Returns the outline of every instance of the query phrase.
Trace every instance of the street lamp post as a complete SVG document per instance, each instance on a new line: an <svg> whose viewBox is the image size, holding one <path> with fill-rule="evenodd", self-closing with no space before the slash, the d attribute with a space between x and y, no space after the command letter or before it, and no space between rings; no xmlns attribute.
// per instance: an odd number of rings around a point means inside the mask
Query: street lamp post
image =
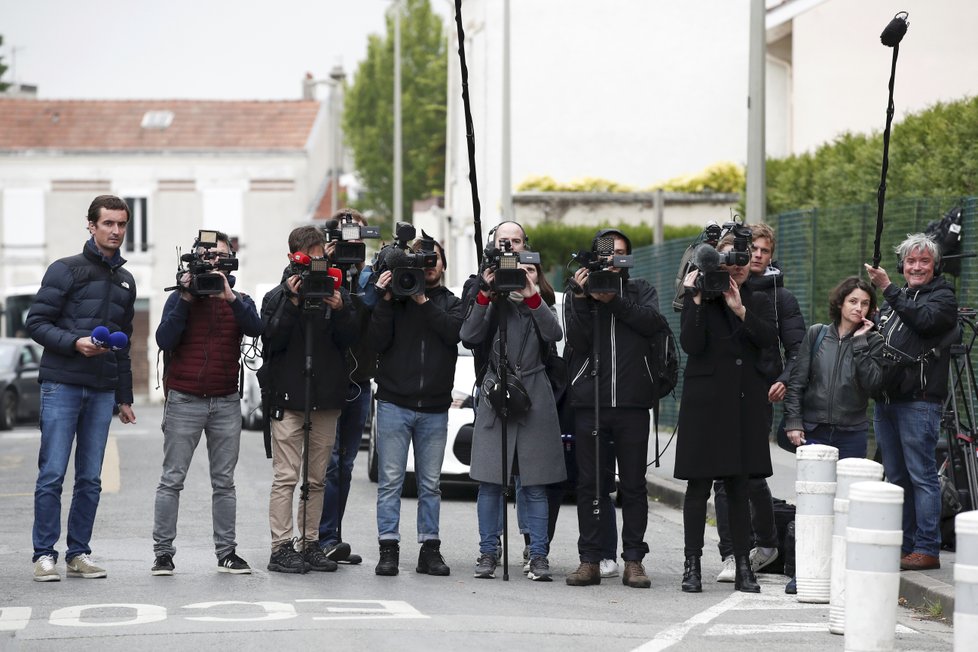
<svg viewBox="0 0 978 652"><path fill-rule="evenodd" d="M393 149L394 153L393 196L393 212L395 225L399 222L403 221L402 210L403 199L402 194L402 153L401 110L401 37L400 31L401 11L401 0L395 0L393 8L394 14L394 92L393 102L394 120L394 138Z"/></svg>
<svg viewBox="0 0 978 652"><path fill-rule="evenodd" d="M343 165L342 133L340 125L340 120L342 113L342 99L346 75L342 66L338 64L331 69L329 76L331 83L330 100L331 104L333 159L331 182L330 216L335 215L338 209L338 203L340 188L339 179Z"/></svg>

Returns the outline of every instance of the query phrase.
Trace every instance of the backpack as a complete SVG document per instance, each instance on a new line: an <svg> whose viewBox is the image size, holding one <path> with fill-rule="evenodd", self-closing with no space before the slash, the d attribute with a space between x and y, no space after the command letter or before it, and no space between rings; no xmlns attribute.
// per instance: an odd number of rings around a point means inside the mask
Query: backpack
<svg viewBox="0 0 978 652"><path fill-rule="evenodd" d="M656 400L663 398L672 392L678 383L680 362L679 352L675 338L670 328L666 326L665 330L658 332L650 338L650 345L651 353L649 361L651 366L651 372L654 385L653 395Z"/></svg>
<svg viewBox="0 0 978 652"><path fill-rule="evenodd" d="M932 221L926 227L925 234L937 243L941 252L941 271L957 277L961 271L961 259L958 257L961 253L963 211L960 206L955 206L945 213L943 217ZM953 256L948 261L947 256Z"/></svg>

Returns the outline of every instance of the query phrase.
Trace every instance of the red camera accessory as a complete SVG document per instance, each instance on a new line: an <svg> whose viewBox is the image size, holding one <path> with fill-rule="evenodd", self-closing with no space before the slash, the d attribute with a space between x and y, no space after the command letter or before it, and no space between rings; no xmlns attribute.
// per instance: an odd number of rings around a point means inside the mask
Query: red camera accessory
<svg viewBox="0 0 978 652"><path fill-rule="evenodd" d="M287 254L290 261L298 265L308 267L310 264L312 259L306 254L300 251L298 252Z"/></svg>

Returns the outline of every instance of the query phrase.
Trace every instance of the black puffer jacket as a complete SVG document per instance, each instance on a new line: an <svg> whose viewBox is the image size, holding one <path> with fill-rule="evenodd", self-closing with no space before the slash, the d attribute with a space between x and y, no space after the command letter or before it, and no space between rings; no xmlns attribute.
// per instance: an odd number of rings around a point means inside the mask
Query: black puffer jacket
<svg viewBox="0 0 978 652"><path fill-rule="evenodd" d="M770 383L781 382L787 385L803 338L806 331L805 322L798 302L792 293L784 288L784 275L775 262L764 275L750 275L747 284L753 292L765 294L774 308L778 331L779 345L765 349L757 368ZM782 359L782 348L785 354Z"/></svg>
<svg viewBox="0 0 978 652"><path fill-rule="evenodd" d="M894 365L887 363L881 395L877 399L889 402L925 400L940 403L946 398L949 357L944 350L941 355L934 355L935 349L946 349L949 344L948 337L957 325L957 302L951 285L942 278L938 277L917 289L900 288L891 283L883 293L886 302L883 307L880 328L887 350L893 350L904 363Z"/></svg>
<svg viewBox="0 0 978 652"><path fill-rule="evenodd" d="M368 333L372 344L379 354L376 380L378 387L376 398L408 409L428 411L447 410L451 404L460 330L463 320L461 301L444 286L426 289L427 302L420 304L411 299L405 301L379 300L375 306Z"/></svg>
<svg viewBox="0 0 978 652"><path fill-rule="evenodd" d="M840 340L837 326L816 324L809 329L804 338L785 396L785 430L804 430L803 422L851 427L868 427L867 409L870 396L877 391L882 380L882 337L874 331L858 336L847 335ZM827 328L817 351L811 351L822 328Z"/></svg>
<svg viewBox="0 0 978 652"><path fill-rule="evenodd" d="M349 383L345 351L358 337L356 310L345 287L339 290L343 300L343 310L332 310L327 320L322 310L305 311L290 301L284 282L266 294L262 303L261 315L263 326L263 364L257 375L262 387L271 394L270 405L298 411L305 410L305 348L307 320L312 320L312 409L322 410L343 409Z"/></svg>
<svg viewBox="0 0 978 652"><path fill-rule="evenodd" d="M134 278L123 266L126 261L118 254L111 260L105 258L97 249L92 238L85 246L81 254L57 260L48 267L26 320L26 326L32 338L44 348L39 376L39 382L53 381L115 391L117 403L131 404L133 400L131 363L128 346L122 350L86 358L75 349L75 342L84 337L90 337L93 329L101 325L112 331L121 331L131 338L136 290Z"/></svg>

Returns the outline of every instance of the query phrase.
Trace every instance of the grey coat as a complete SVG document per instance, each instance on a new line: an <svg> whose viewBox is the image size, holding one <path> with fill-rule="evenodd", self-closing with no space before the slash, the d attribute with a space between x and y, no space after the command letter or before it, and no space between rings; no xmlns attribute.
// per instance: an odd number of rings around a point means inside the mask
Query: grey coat
<svg viewBox="0 0 978 652"><path fill-rule="evenodd" d="M509 419L507 427L507 482L512 472L515 453L522 484L529 486L555 483L567 479L557 411L550 383L541 360L541 341L554 342L561 340L562 330L552 310L544 304L533 310L521 303L509 301L506 306L508 354L510 366L521 380L531 398L532 406L528 414L517 420ZM470 477L477 481L499 484L501 480L501 423L483 392L479 400L473 435ZM498 331L489 333L490 319L497 306L483 306L475 303L462 326L461 337L464 343L479 344L492 337L492 361L486 373L486 380L496 380L499 347Z"/></svg>

